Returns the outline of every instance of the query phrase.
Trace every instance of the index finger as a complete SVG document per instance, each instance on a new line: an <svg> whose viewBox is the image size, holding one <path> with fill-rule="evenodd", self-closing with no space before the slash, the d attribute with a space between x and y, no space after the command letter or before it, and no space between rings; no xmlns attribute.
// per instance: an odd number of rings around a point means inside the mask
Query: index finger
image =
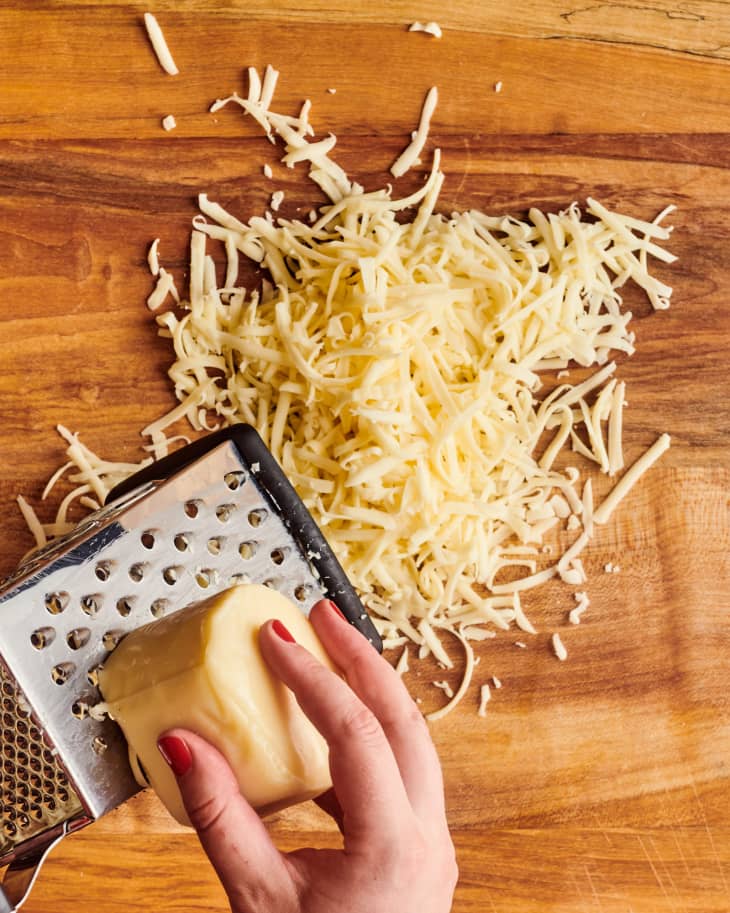
<svg viewBox="0 0 730 913"><path fill-rule="evenodd" d="M312 608L310 619L326 651L336 665L343 670L349 685L374 714L380 723L393 751L412 808L424 823L441 824L445 816L443 779L437 753L429 733L426 721L409 694L401 677L395 670L341 614L334 604L324 599Z"/></svg>
<svg viewBox="0 0 730 913"><path fill-rule="evenodd" d="M303 711L326 740L330 749L330 768L335 792L343 811L346 843L351 837L366 838L372 843L399 841L412 817L412 810L391 748L380 724L372 712L355 694L344 680L323 665L303 647L284 638L280 630L291 636L281 622L271 621L262 626L259 637L262 654L272 670L292 691Z"/></svg>

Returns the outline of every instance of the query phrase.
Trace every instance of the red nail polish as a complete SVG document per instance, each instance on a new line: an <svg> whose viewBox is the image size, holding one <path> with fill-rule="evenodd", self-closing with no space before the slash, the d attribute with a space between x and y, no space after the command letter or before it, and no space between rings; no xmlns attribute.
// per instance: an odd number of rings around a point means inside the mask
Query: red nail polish
<svg viewBox="0 0 730 913"><path fill-rule="evenodd" d="M164 736L159 739L157 745L161 755L168 764L176 777L180 777L187 773L192 765L192 756L189 747L183 739L175 736Z"/></svg>
<svg viewBox="0 0 730 913"><path fill-rule="evenodd" d="M326 600L327 603L332 611L338 615L342 619L347 621L346 617L333 600Z"/></svg>
<svg viewBox="0 0 730 913"><path fill-rule="evenodd" d="M295 639L283 623L276 618L272 623L272 628L279 638L289 643L296 643Z"/></svg>

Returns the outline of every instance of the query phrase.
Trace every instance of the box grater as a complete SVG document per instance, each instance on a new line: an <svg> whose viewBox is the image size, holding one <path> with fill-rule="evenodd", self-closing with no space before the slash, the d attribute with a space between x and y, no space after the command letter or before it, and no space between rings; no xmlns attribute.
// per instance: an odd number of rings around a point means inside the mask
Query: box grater
<svg viewBox="0 0 730 913"><path fill-rule="evenodd" d="M97 686L98 667L126 632L238 583L251 582L273 586L307 613L322 596L333 598L349 620L380 650L381 640L318 527L254 429L239 424L206 437L149 466L112 491L103 508L88 517L69 534L39 551L0 587L0 699L2 708L0 842L0 869L6 867L0 893L0 913L17 909L29 892L39 868L54 844L124 802L139 790L130 770L126 742L113 721L96 719L88 711L101 699Z"/></svg>

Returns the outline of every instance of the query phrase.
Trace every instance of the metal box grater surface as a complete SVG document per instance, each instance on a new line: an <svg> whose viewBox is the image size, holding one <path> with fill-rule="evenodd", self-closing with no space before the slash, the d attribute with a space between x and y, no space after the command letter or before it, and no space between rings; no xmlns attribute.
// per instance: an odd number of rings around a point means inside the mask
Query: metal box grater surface
<svg viewBox="0 0 730 913"><path fill-rule="evenodd" d="M253 428L240 425L211 435L148 467L110 493L106 506L84 520L75 530L38 552L0 587L0 699L2 710L0 840L0 868L7 867L0 892L0 913L14 910L24 900L48 850L67 833L89 824L139 791L129 766L126 742L114 722L95 719L88 711L98 701L97 668L125 633L238 583L251 582L272 586L300 606L305 615L322 596L333 598L351 622L380 650L380 638L325 539Z"/></svg>

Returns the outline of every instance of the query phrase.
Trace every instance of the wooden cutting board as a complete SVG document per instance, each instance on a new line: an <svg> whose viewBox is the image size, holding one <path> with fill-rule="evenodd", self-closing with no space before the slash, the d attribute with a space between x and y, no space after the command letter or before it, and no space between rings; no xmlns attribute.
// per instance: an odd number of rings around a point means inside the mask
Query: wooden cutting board
<svg viewBox="0 0 730 913"><path fill-rule="evenodd" d="M337 160L369 189L383 185L388 167L415 126L426 89L441 90L430 142L441 147L447 176L440 207L520 214L533 205L557 209L590 195L644 219L675 203L673 250L680 260L656 273L675 288L671 311L652 314L638 294L628 299L635 315L638 354L618 366L631 402L625 418L627 457L634 458L664 430L672 435L672 448L596 538L586 555L591 606L579 628L564 625L572 592L559 584L540 593L529 606L540 633L521 651L508 634L480 646L476 684L495 674L504 682L481 719L474 694L432 731L444 765L450 821L462 871L454 909L460 913L726 913L730 909L729 496L728 302L730 189L730 13L724 3L587 4L577 9L557 2L354 3L331 9L313 1L255 0L214 5L200 0L163 0L154 6L181 71L174 79L157 67L140 24L145 4L93 1L0 4L0 324L0 574L10 571L31 543L13 501L19 491L37 502L47 477L64 460L56 422L78 431L89 446L112 459L140 459L138 430L174 403L165 372L170 356L144 303L151 286L145 262L148 243L157 236L165 265L182 274L196 193L204 191L244 219L265 209L273 188L286 190L286 216L321 200L299 173L286 170L254 126L228 110L208 115L210 101L243 87L242 69L271 63L281 70L278 105L288 112L309 96L317 130L338 134ZM171 823L151 796L142 796L65 843L52 855L26 911L225 910L225 898L194 837ZM271 830L280 847L336 844L336 833L319 810L303 806L272 818ZM407 679L427 709L439 705L433 668L422 666ZM438 20L445 33L440 40L406 31L414 20ZM551 632L560 629L570 657L560 664L548 646ZM172 112L179 126L167 135L159 121ZM420 184L416 173L398 183L404 191ZM265 160L274 167L274 183L261 176ZM604 573L606 562L620 565L620 574Z"/></svg>

